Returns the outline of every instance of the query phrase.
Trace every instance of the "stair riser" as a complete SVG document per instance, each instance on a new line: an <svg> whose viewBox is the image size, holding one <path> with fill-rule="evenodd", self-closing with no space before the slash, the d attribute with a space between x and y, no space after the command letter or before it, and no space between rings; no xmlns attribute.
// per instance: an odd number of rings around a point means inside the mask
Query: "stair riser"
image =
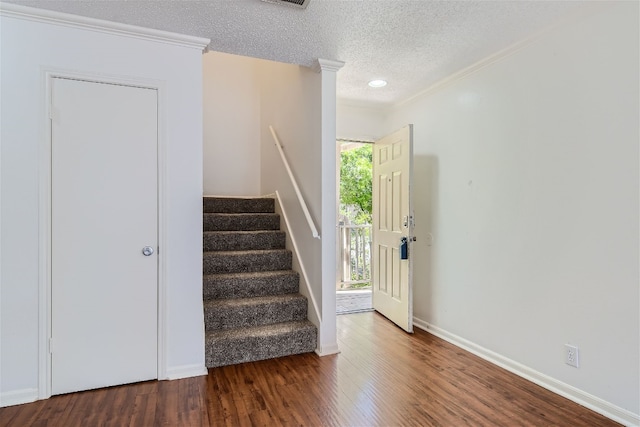
<svg viewBox="0 0 640 427"><path fill-rule="evenodd" d="M285 274L278 276L272 276L264 278L241 278L210 276L203 277L203 296L204 300L217 299L248 298L250 297L269 296L283 294L291 294L299 292L299 276L296 274Z"/></svg>
<svg viewBox="0 0 640 427"><path fill-rule="evenodd" d="M303 353L312 352L316 349L316 331L312 328L308 328L273 337L249 337L242 339L228 339L208 341L205 354L206 364L209 368L268 359Z"/></svg>
<svg viewBox="0 0 640 427"><path fill-rule="evenodd" d="M212 274L249 272L267 271L288 270L292 269L292 254L288 251L278 251L276 252L254 253L247 254L241 253L235 254L232 252L208 252L203 254L203 274L207 275Z"/></svg>
<svg viewBox="0 0 640 427"><path fill-rule="evenodd" d="M307 319L307 303L306 298L302 297L298 299L261 305L223 306L218 306L214 309L205 306L205 329L208 331L244 327L248 327L303 320Z"/></svg>
<svg viewBox="0 0 640 427"><path fill-rule="evenodd" d="M280 231L268 232L259 231L254 233L212 232L205 233L203 237L203 250L208 251L253 250L280 249L285 249L285 233Z"/></svg>
<svg viewBox="0 0 640 427"><path fill-rule="evenodd" d="M203 212L210 213L216 212L219 213L231 213L254 212L266 213L273 212L275 206L274 199L270 198L251 199L231 198L223 198L203 197Z"/></svg>
<svg viewBox="0 0 640 427"><path fill-rule="evenodd" d="M280 219L278 214L260 214L256 215L250 214L227 214L205 213L203 216L203 227L204 231L244 231L267 230L280 230Z"/></svg>

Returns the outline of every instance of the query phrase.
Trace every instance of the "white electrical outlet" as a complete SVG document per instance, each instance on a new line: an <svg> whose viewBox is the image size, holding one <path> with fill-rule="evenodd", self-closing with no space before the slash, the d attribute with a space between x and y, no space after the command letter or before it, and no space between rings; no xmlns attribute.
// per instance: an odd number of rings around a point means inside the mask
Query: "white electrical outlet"
<svg viewBox="0 0 640 427"><path fill-rule="evenodd" d="M565 363L569 365L574 367L579 368L579 351L578 347L567 344L565 344Z"/></svg>

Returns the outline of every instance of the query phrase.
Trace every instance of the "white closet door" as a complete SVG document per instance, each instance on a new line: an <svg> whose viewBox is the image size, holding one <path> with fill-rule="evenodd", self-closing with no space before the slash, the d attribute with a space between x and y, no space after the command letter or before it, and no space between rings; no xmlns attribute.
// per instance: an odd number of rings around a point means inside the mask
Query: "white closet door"
<svg viewBox="0 0 640 427"><path fill-rule="evenodd" d="M52 394L59 394L157 378L157 304L158 274L157 243L158 239L157 174L157 90L57 78L52 81L52 236L51 259ZM142 253L146 245L155 252L147 256Z"/></svg>

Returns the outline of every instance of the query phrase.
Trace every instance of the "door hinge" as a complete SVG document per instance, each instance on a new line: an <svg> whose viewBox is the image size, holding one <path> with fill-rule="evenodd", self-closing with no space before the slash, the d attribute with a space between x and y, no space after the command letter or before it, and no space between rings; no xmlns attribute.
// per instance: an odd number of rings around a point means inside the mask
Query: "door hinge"
<svg viewBox="0 0 640 427"><path fill-rule="evenodd" d="M51 337L48 342L49 352L50 353L52 354L53 352L53 340Z"/></svg>

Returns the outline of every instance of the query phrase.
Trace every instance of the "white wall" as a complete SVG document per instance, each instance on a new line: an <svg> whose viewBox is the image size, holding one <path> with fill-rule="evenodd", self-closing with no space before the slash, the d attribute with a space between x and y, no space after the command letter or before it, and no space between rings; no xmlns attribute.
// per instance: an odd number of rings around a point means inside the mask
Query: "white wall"
<svg viewBox="0 0 640 427"><path fill-rule="evenodd" d="M172 42L154 41L144 37L117 35L102 31L21 19L2 15L1 25L2 76L1 85L1 209L1 334L0 397L4 402L34 399L43 393L38 384L38 359L39 291L40 271L39 246L39 203L40 163L46 135L46 104L45 71L50 70L137 79L152 79L162 83L160 111L160 132L165 135L166 189L165 246L160 249L166 261L166 268L162 271L167 283L166 308L167 349L165 367L167 376L193 375L204 371L204 334L201 291L202 223L202 77L201 46L182 47Z"/></svg>
<svg viewBox="0 0 640 427"><path fill-rule="evenodd" d="M204 195L256 196L260 194L260 89L256 68L261 60L216 52L210 52L203 55L204 123Z"/></svg>
<svg viewBox="0 0 640 427"><path fill-rule="evenodd" d="M264 61L260 67L260 76L262 83L261 108L261 182L263 195L278 190L293 233L301 251L300 258L306 269L311 290L320 310L321 322L319 329L318 354L328 354L337 352L335 320L336 197L335 154L336 147L335 112L335 72L324 68L319 72L304 67ZM270 134L269 125L273 126L283 146L284 151L321 238L316 240L312 234ZM322 62L330 68L332 61Z"/></svg>
<svg viewBox="0 0 640 427"><path fill-rule="evenodd" d="M415 316L440 330L523 365L526 370L551 377L549 381L567 384L607 402L612 413L637 424L640 411L639 331L639 55L638 2L627 2L607 5L464 77L451 81L393 110L386 132L414 122L416 187ZM580 369L565 365L563 349L565 342L580 347ZM426 246L426 233L434 234L433 247Z"/></svg>
<svg viewBox="0 0 640 427"><path fill-rule="evenodd" d="M337 138L342 139L349 139L367 141L375 141L385 136L385 128L384 123L386 115L386 109L366 106L355 105L342 101L338 99L337 106L336 129Z"/></svg>
<svg viewBox="0 0 640 427"><path fill-rule="evenodd" d="M259 71L262 84L261 110L261 192L267 194L279 191L294 234L300 248L302 248L301 261L305 264L316 300L321 304L321 242L313 237L278 153L269 130L271 124L279 138L293 173L320 234L322 185L320 156L321 152L321 75L308 68L294 65L265 61L260 64Z"/></svg>

